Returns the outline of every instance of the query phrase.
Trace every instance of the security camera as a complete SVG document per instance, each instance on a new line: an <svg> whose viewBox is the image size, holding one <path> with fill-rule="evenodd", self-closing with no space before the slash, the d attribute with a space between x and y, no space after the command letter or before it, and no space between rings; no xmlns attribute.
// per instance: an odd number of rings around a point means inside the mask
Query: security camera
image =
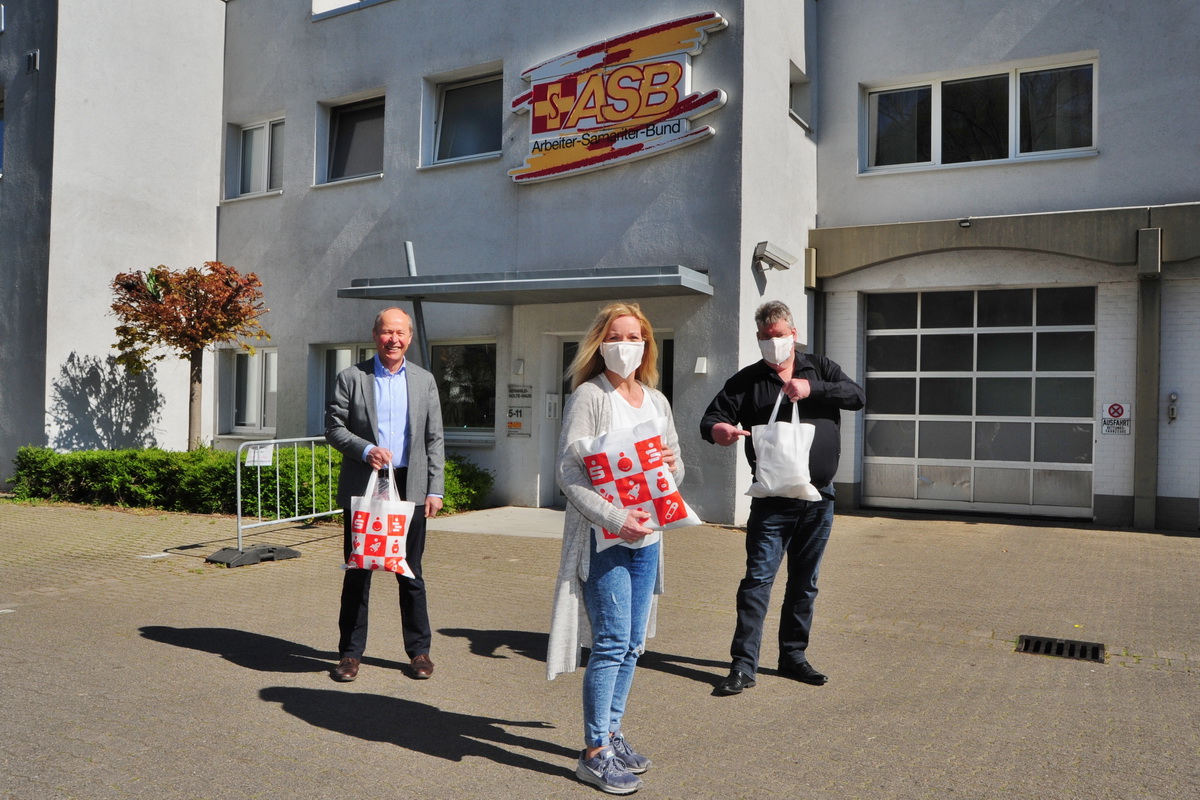
<svg viewBox="0 0 1200 800"><path fill-rule="evenodd" d="M767 241L763 241L757 244L754 250L754 262L758 269L763 270L770 268L783 270L787 269L797 261L797 257L790 254L779 247Z"/></svg>

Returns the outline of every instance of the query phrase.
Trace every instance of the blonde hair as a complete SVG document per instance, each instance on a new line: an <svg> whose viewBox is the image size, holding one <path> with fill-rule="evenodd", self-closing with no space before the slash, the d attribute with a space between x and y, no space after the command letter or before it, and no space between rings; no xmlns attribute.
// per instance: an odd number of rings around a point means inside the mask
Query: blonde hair
<svg viewBox="0 0 1200 800"><path fill-rule="evenodd" d="M657 366L658 350L651 324L637 303L618 301L609 304L600 309L578 350L574 359L566 371L572 390L604 371L606 366L599 350L613 321L620 317L631 316L638 320L645 345L642 363L636 369L634 375L635 379L651 387L657 386L659 376Z"/></svg>

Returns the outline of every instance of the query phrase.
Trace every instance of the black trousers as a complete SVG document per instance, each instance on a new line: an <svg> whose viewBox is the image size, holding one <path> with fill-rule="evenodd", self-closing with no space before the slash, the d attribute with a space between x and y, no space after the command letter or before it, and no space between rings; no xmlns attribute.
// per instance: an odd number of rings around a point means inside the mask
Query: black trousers
<svg viewBox="0 0 1200 800"><path fill-rule="evenodd" d="M406 559L415 577L409 578L396 573L405 652L410 659L417 655L430 652L431 630L427 611L426 592L422 568L422 556L425 543L426 525L424 514L424 498L420 498L407 535L406 548ZM341 657L362 658L366 645L368 629L368 613L371 579L375 570L361 569L346 569L344 574L339 617L339 650ZM348 560L352 550L351 528L352 516L348 508L343 510L344 532L344 558ZM407 499L405 492L407 468L394 471L402 499Z"/></svg>

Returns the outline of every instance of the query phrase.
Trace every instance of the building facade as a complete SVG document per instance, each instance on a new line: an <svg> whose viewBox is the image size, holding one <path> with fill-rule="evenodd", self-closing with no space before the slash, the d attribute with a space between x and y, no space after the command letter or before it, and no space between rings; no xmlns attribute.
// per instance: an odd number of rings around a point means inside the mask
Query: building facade
<svg viewBox="0 0 1200 800"><path fill-rule="evenodd" d="M1195 131L1200 113L1182 100L1199 75L1200 10L1182 0L1132 9L1117 3L1024 0L999 7L985 0L741 2L707 8L676 0L660 2L407 3L402 0L216 0L195 6L223 16L221 111L210 138L221 153L204 176L177 175L212 205L192 220L215 238L215 257L264 280L271 342L252 356L229 348L212 354L210 424L215 444L318 434L333 374L371 352L370 325L377 310L395 304L414 312L424 352L412 354L439 377L450 447L496 473L493 502L536 507L561 502L553 481L565 365L599 305L613 297L640 301L663 340L664 387L672 401L688 473L685 494L704 520L744 522L750 476L739 450L702 443L697 421L727 376L758 358L751 315L764 299L787 301L808 348L831 356L867 388L867 409L844 417L839 499L846 505L1094 519L1104 524L1195 530L1200 526L1200 418L1187 410L1200 380L1190 370L1200 278L1200 172ZM50 389L64 349L51 322L26 321L31 341L46 326L46 352L3 352ZM88 311L95 353L112 339ZM32 396L24 402L28 421L48 415ZM67 303L47 284L48 317ZM19 81L3 61L6 93Z"/></svg>

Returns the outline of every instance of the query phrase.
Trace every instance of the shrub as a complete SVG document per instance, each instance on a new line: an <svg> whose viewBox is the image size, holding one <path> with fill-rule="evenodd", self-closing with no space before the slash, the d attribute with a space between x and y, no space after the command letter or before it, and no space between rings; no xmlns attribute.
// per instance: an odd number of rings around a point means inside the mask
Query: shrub
<svg viewBox="0 0 1200 800"><path fill-rule="evenodd" d="M236 453L203 447L186 453L155 449L74 452L65 455L46 448L21 447L15 459L16 474L12 479L15 496L20 500L45 499L53 501L158 508L166 511L236 514ZM256 499L261 491L263 518L273 518L277 496L282 518L336 509L336 488L342 457L327 445L315 445L311 462L307 446L277 448L274 466L260 468L242 467L242 505L244 514L259 516ZM481 508L494 483L493 475L464 457L451 455L446 462L445 511L450 513Z"/></svg>

